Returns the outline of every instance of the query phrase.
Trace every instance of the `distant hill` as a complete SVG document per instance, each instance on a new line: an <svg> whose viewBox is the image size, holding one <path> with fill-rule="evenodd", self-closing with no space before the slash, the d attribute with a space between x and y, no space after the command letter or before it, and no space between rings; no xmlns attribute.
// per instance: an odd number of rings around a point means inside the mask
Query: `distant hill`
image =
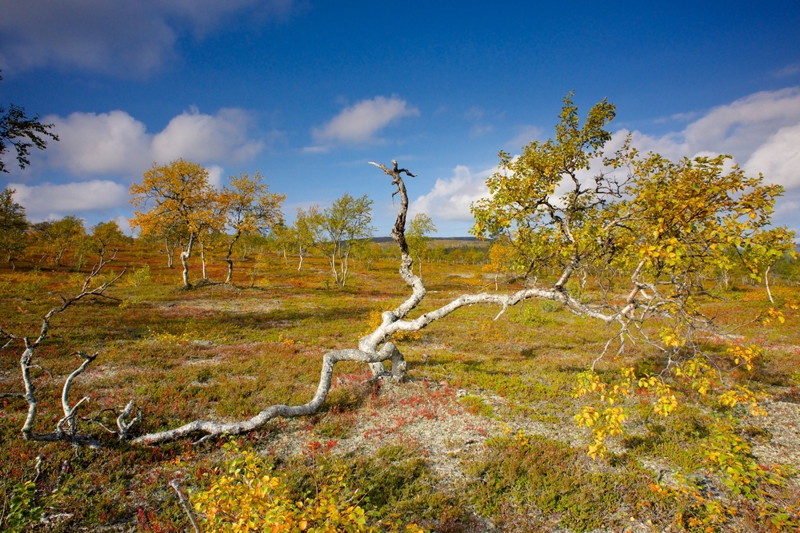
<svg viewBox="0 0 800 533"><path fill-rule="evenodd" d="M481 247L488 246L490 243L484 240L480 240L473 236L465 236L463 237L430 237L431 241L434 241L433 244L440 244L446 247L455 247L470 246ZM381 244L390 243L394 242L391 237L373 237L371 241Z"/></svg>

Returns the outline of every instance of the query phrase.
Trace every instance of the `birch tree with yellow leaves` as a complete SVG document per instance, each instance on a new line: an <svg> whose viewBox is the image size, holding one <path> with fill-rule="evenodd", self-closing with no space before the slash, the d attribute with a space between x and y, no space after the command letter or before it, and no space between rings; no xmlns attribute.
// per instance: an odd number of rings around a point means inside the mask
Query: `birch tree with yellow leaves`
<svg viewBox="0 0 800 533"><path fill-rule="evenodd" d="M230 185L224 187L220 194L218 200L220 212L225 215L227 227L233 233L225 237L226 247L226 260L228 268L225 284L231 283L233 274L233 261L232 257L234 246L243 235L259 232L266 232L283 221L281 206L285 199L285 195L269 192L268 187L260 173L256 172L252 177L248 174L241 174L237 177L230 176Z"/></svg>
<svg viewBox="0 0 800 533"><path fill-rule="evenodd" d="M132 203L136 209L130 227L139 229L142 235L163 234L170 228L181 228L188 236L180 255L183 268L182 278L185 289L191 287L188 274L188 262L200 233L211 228L221 229L225 222L215 215L215 204L217 200L217 194L209 183L208 171L198 164L179 159L166 165L159 166L155 164L145 173L142 184L134 183L131 187Z"/></svg>

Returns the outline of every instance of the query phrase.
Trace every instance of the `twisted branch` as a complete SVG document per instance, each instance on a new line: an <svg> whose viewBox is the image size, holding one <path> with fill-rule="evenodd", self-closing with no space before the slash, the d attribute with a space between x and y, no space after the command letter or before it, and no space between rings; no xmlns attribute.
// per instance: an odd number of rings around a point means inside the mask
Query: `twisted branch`
<svg viewBox="0 0 800 533"><path fill-rule="evenodd" d="M558 286L550 289L531 287L509 294L465 294L437 309L410 320L405 318L425 298L426 290L421 279L412 272L413 261L404 236L409 202L402 175L416 177L406 169L398 167L397 161L392 160L392 169L376 162L370 162L392 178L392 183L396 188L392 196L400 195L400 207L391 235L401 250L400 276L412 290L412 294L393 311L387 311L382 314L382 323L371 333L361 338L358 343L358 349L337 350L326 353L323 357L320 379L315 395L309 402L298 406L279 404L270 406L251 418L243 421L224 423L209 421L194 421L173 429L147 434L134 439L134 443L151 445L176 440L197 433L206 434L201 440L216 436L230 434L240 434L259 429L272 419L278 417L288 418L313 414L322 406L330 389L332 376L335 364L341 361L355 361L369 364L375 377L382 378L402 379L406 368L406 363L402 355L390 339L397 332L415 332L463 307L478 304L494 304L502 306L502 310L531 298L549 299L560 302L574 313L599 319L605 322L618 321L632 310L637 303L631 302L617 313L609 314L587 307ZM388 359L393 364L391 373L387 372L383 364Z"/></svg>

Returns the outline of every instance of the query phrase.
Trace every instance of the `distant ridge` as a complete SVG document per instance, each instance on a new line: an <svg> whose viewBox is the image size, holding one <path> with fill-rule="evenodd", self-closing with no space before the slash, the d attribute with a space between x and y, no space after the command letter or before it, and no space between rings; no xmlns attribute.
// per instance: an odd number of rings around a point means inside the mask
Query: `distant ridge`
<svg viewBox="0 0 800 533"><path fill-rule="evenodd" d="M484 242L473 236L464 236L462 237L428 237L434 241L451 241L474 242ZM392 242L393 239L390 237L373 237L372 240L373 242L380 243Z"/></svg>

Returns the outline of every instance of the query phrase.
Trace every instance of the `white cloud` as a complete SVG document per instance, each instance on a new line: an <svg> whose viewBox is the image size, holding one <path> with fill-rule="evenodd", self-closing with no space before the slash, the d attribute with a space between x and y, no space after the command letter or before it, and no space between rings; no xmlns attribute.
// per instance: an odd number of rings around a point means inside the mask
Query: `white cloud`
<svg viewBox="0 0 800 533"><path fill-rule="evenodd" d="M508 146L513 147L513 149L518 150L522 147L528 145L533 141L541 138L543 132L541 128L530 125L524 125L519 128L520 132L512 139L505 143Z"/></svg>
<svg viewBox="0 0 800 533"><path fill-rule="evenodd" d="M130 218L123 216L118 216L111 219L116 222L122 232L128 235L133 235L133 231L130 226Z"/></svg>
<svg viewBox="0 0 800 533"><path fill-rule="evenodd" d="M800 88L789 88L772 92L759 92L736 101L713 109L703 117L689 125L683 132L683 136L690 151L713 150L732 154L741 161L745 160L772 134L783 127L800 123Z"/></svg>
<svg viewBox="0 0 800 533"><path fill-rule="evenodd" d="M0 62L5 68L16 70L43 67L73 68L112 73L125 76L144 75L160 68L177 57L175 45L182 30L189 29L196 37L200 37L228 22L232 16L246 14L249 20L262 21L269 18L284 18L296 7L292 0L169 0L138 0L131 2L84 0L57 1L49 0L4 1L3 15L0 19Z"/></svg>
<svg viewBox="0 0 800 533"><path fill-rule="evenodd" d="M800 74L800 61L792 64L787 65L775 72L775 77L779 78L788 77Z"/></svg>
<svg viewBox="0 0 800 533"><path fill-rule="evenodd" d="M128 187L112 181L102 180L89 181L60 184L45 183L38 185L30 186L22 184L9 184L9 187L16 190L14 197L16 202L25 207L27 217L32 220L52 219L84 212L100 212L109 211L128 203L129 197Z"/></svg>
<svg viewBox="0 0 800 533"><path fill-rule="evenodd" d="M657 152L671 159L704 155L729 154L750 174L764 173L766 181L783 185L788 188L800 187L800 88L795 87L777 91L756 93L728 104L714 108L679 132L674 132L658 137L648 135L639 131L630 132L623 130L616 132L613 141L606 148L607 153L612 152L629 132L632 136L632 145L644 152L650 151Z"/></svg>
<svg viewBox="0 0 800 533"><path fill-rule="evenodd" d="M174 117L162 131L154 135L147 133L145 125L122 110L105 113L74 113L65 118L54 116L44 117L43 121L54 123L53 131L59 135L60 142L48 144L48 151L34 155L44 160L51 167L64 169L77 176L121 174L138 178L154 162L164 164L179 158L189 159L201 164L223 162L237 163L251 159L264 148L264 142L249 136L254 121L245 111L238 109L222 109L216 115L201 114L196 110Z"/></svg>
<svg viewBox="0 0 800 533"><path fill-rule="evenodd" d="M637 131L619 130L605 148L606 154L610 154L620 147L628 134L632 135L632 144L642 152L652 151L674 160L684 157L711 156L723 153L729 154L751 175L764 174L766 181L783 185L789 190L785 199L779 201L776 211L776 221L797 226L797 217L785 206L798 204L800 189L800 88L789 88L772 92L760 92L713 109L687 125L685 129L658 137ZM437 180L432 190L414 201L411 207L412 212L424 212L435 218L463 221L471 220L470 204L489 193L483 181L494 172L495 168L474 174L465 166L457 166L451 178ZM516 145L527 143L542 133L536 128L526 128L522 135L509 142ZM580 179L589 180L597 166L593 166L593 170L580 173Z"/></svg>
<svg viewBox="0 0 800 533"><path fill-rule="evenodd" d="M63 168L74 174L141 173L152 161L151 141L144 124L123 111L116 110L108 113L72 113L68 117L46 116L42 122L54 124L53 131L59 135L59 142L49 143L47 151L43 154L51 166Z"/></svg>
<svg viewBox="0 0 800 533"><path fill-rule="evenodd" d="M223 185L223 181L224 169L219 166L213 165L206 168L208 174L209 180L209 184L217 190L221 190Z"/></svg>
<svg viewBox="0 0 800 533"><path fill-rule="evenodd" d="M498 169L494 168L475 174L471 173L468 167L460 165L453 170L453 176L447 179L438 179L430 192L414 200L409 209L411 215L418 213L424 213L435 219L459 221L472 221L470 207L473 202L488 195L488 190L484 181Z"/></svg>
<svg viewBox="0 0 800 533"><path fill-rule="evenodd" d="M404 117L419 115L419 110L410 105L404 100L396 97L386 98L381 95L372 99L364 100L344 109L327 124L312 129L312 136L319 145L336 144L340 143L351 144L362 144L376 141L375 135L382 129Z"/></svg>
<svg viewBox="0 0 800 533"><path fill-rule="evenodd" d="M173 118L164 129L153 138L153 157L155 161L169 161L179 158L189 159L195 161L223 160L244 161L250 159L259 153L264 147L263 142L248 139L247 134L252 122L248 114L240 109L222 109L215 115L201 114L194 109Z"/></svg>
<svg viewBox="0 0 800 533"><path fill-rule="evenodd" d="M800 122L796 125L782 128L770 137L766 142L759 146L744 166L745 170L754 175L761 172L769 182L783 184L787 189L800 187Z"/></svg>

